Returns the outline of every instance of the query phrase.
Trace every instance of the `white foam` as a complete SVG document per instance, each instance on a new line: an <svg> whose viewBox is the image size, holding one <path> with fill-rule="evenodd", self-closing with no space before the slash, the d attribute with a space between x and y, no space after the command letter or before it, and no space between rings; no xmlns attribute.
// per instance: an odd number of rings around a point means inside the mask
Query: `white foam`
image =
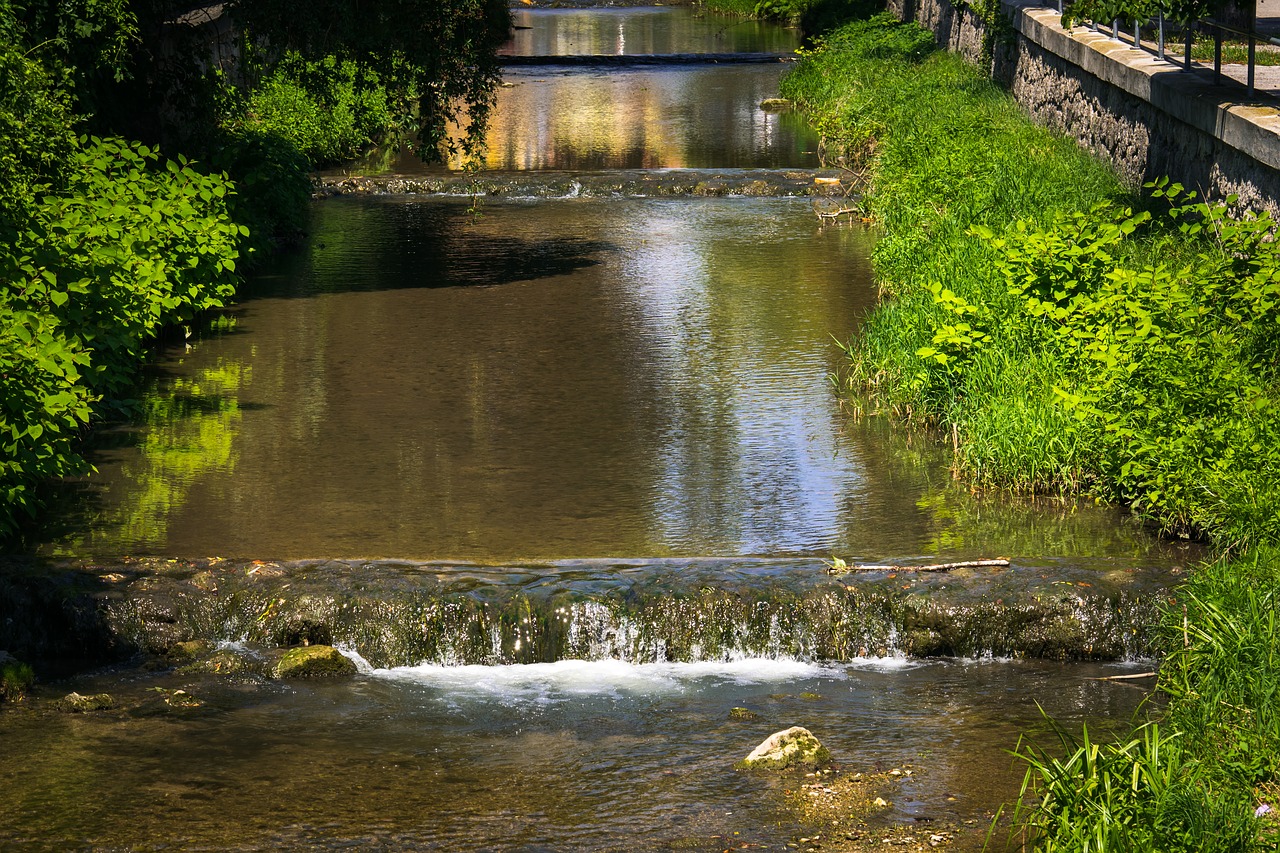
<svg viewBox="0 0 1280 853"><path fill-rule="evenodd" d="M458 694L484 695L501 699L547 701L572 697L670 694L681 693L716 684L751 685L787 682L818 678L843 678L846 669L788 659L747 658L739 660L640 664L617 660L564 660L552 663L490 666L444 666L432 664L371 670L372 677L419 684Z"/></svg>
<svg viewBox="0 0 1280 853"><path fill-rule="evenodd" d="M374 673L375 669L357 650L350 646L345 644L338 644L335 648L344 656L351 660L356 666L358 672L368 675Z"/></svg>
<svg viewBox="0 0 1280 853"><path fill-rule="evenodd" d="M926 664L922 661L910 659L904 655L891 655L883 657L857 657L842 665L855 669L867 669L883 671L898 671L917 668Z"/></svg>

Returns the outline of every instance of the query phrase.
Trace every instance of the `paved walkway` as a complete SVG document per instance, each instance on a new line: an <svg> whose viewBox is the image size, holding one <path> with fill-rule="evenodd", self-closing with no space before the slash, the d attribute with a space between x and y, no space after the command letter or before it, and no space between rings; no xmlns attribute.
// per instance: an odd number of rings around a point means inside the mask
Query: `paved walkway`
<svg viewBox="0 0 1280 853"><path fill-rule="evenodd" d="M1273 36L1280 36L1280 0L1256 0L1256 28L1258 32Z"/></svg>

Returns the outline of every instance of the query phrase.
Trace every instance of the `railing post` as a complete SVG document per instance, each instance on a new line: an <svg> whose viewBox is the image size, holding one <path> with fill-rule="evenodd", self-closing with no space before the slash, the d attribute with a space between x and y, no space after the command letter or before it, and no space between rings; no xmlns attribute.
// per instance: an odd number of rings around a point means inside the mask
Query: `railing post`
<svg viewBox="0 0 1280 853"><path fill-rule="evenodd" d="M1214 66L1214 85L1220 84L1222 57L1222 50L1223 36L1222 29L1215 29L1214 37L1215 41Z"/></svg>
<svg viewBox="0 0 1280 853"><path fill-rule="evenodd" d="M1193 40L1192 23L1188 22L1184 31L1185 39L1184 66L1184 70L1190 71L1192 67L1192 42Z"/></svg>
<svg viewBox="0 0 1280 853"><path fill-rule="evenodd" d="M1254 96L1255 87L1256 33L1251 29L1248 39L1248 75L1247 92L1250 97Z"/></svg>
<svg viewBox="0 0 1280 853"><path fill-rule="evenodd" d="M1165 39L1165 23L1162 11L1158 13L1157 21L1158 39L1158 56L1161 61L1166 60Z"/></svg>
<svg viewBox="0 0 1280 853"><path fill-rule="evenodd" d="M1119 23L1118 19L1113 19L1111 27L1111 37L1116 40L1120 39L1119 38Z"/></svg>
<svg viewBox="0 0 1280 853"><path fill-rule="evenodd" d="M1139 20L1135 17L1133 24L1134 46L1137 49L1141 49L1140 25Z"/></svg>

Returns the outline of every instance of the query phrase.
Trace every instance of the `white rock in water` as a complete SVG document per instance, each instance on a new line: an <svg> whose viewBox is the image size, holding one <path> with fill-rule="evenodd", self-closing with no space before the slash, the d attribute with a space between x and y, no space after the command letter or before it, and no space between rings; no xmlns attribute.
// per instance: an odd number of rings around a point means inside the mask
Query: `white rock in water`
<svg viewBox="0 0 1280 853"><path fill-rule="evenodd" d="M775 733L759 745L742 761L737 766L741 769L761 769L778 770L797 765L815 768L828 764L831 759L830 753L808 729L798 726Z"/></svg>

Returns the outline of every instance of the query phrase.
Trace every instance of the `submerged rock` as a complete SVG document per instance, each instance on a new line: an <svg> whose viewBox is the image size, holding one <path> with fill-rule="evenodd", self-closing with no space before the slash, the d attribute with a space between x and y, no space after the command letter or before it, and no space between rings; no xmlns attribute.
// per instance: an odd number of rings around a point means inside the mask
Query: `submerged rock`
<svg viewBox="0 0 1280 853"><path fill-rule="evenodd" d="M209 641L198 639L176 643L167 650L167 658L180 663L193 661L208 653L213 646Z"/></svg>
<svg viewBox="0 0 1280 853"><path fill-rule="evenodd" d="M22 699L34 682L34 673L31 667L15 658L7 652L0 650L0 701L8 700L13 701Z"/></svg>
<svg viewBox="0 0 1280 853"><path fill-rule="evenodd" d="M83 695L73 692L59 701L58 706L60 710L75 713L82 713L101 710L108 710L114 706L114 698L109 694L105 693L89 695Z"/></svg>
<svg viewBox="0 0 1280 853"><path fill-rule="evenodd" d="M277 678L300 678L337 677L354 675L357 671L354 663L331 646L314 645L289 649L273 667L273 675Z"/></svg>
<svg viewBox="0 0 1280 853"><path fill-rule="evenodd" d="M740 769L780 770L795 766L815 768L829 764L831 760L830 753L808 729L798 726L774 733L753 750L747 757L736 765Z"/></svg>
<svg viewBox="0 0 1280 853"><path fill-rule="evenodd" d="M733 707L729 713L729 718L736 720L752 720L756 719L758 715L749 709L744 707Z"/></svg>
<svg viewBox="0 0 1280 853"><path fill-rule="evenodd" d="M248 655L224 648L215 650L180 667L177 672L181 674L200 674L205 673L230 676L254 674L264 674L265 666L263 662Z"/></svg>

